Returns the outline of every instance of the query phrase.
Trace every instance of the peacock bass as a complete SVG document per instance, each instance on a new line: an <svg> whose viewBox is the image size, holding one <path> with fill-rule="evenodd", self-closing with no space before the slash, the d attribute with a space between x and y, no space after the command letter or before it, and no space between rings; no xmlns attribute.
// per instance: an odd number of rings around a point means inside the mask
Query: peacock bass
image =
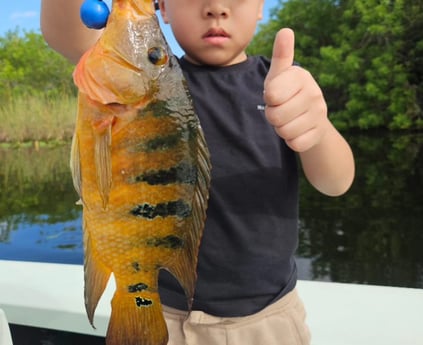
<svg viewBox="0 0 423 345"><path fill-rule="evenodd" d="M167 269L177 278L187 295L188 305L192 303L194 292L198 251L205 220L210 181L210 161L207 146L182 73L177 60L172 54L162 34L156 17L152 0L114 0L107 25L97 43L81 58L74 72L74 80L79 90L78 110L71 152L71 168L74 185L83 206L85 302L88 317L92 325L96 307L112 272L116 283L106 341L107 345L167 345L168 335L158 292L158 274L160 269Z"/></svg>

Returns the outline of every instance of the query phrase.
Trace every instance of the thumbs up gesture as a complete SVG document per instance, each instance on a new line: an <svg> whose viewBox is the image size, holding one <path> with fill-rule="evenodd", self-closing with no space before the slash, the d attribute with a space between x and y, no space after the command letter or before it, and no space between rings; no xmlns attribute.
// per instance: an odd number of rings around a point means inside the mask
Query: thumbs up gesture
<svg viewBox="0 0 423 345"><path fill-rule="evenodd" d="M330 126L327 116L327 107L321 89L310 73L301 67L293 65L295 36L293 30L285 28L279 31L275 39L270 69L264 83L264 100L266 105L265 114L270 124L274 126L276 132L287 144L293 150L299 152L305 152L319 143Z"/></svg>

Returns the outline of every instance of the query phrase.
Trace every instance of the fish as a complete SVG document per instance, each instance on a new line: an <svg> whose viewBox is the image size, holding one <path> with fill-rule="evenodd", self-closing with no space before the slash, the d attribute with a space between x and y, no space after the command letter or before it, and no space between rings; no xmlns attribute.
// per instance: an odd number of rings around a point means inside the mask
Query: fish
<svg viewBox="0 0 423 345"><path fill-rule="evenodd" d="M78 90L78 106L70 155L70 166L73 183L82 203L82 218L84 253L84 289L85 307L89 321L93 327L95 310L112 274L117 285L111 302L111 313L106 336L106 345L166 345L169 337L158 290L158 272L164 268L176 277L186 294L188 309L192 306L197 275L196 270L199 248L205 223L211 176L210 155L202 128L177 58L172 53L160 28L152 0L114 0L106 26L97 42L81 58L74 70L73 77Z"/></svg>

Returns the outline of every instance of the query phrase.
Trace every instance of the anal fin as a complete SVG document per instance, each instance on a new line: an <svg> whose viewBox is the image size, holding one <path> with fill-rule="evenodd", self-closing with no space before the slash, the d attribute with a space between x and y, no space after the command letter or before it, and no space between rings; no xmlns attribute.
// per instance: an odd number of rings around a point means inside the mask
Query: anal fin
<svg viewBox="0 0 423 345"><path fill-rule="evenodd" d="M179 254L178 259L173 261L173 263L165 268L167 270L175 277L183 289L187 298L187 306L190 311L192 306L193 301L196 282L197 276L196 270L197 260L197 255L198 255L195 251L195 246L193 243L191 246L189 245Z"/></svg>

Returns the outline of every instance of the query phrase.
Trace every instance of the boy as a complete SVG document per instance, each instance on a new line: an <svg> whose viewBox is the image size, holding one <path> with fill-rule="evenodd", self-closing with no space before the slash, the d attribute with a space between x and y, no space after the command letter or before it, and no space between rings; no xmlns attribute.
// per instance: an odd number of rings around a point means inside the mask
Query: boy
<svg viewBox="0 0 423 345"><path fill-rule="evenodd" d="M199 256L197 285L192 312L187 317L184 293L172 277L164 271L160 278L160 292L169 329L169 345L239 345L259 345L310 344L310 337L305 321L305 312L295 288L297 278L294 257L298 239L298 198L296 153L298 154L306 177L315 188L325 194L335 196L346 192L351 185L354 175L354 161L350 147L328 119L326 103L319 87L308 71L293 65L294 53L294 32L283 28L276 36L271 62L262 57L247 57L245 50L255 31L257 22L262 18L263 0L158 0L164 22L170 24L175 36L186 54L180 60L211 153L212 167L212 184L206 223ZM42 31L48 44L74 62L96 41L100 33L83 27L79 18L79 10L82 0L42 0Z"/></svg>

